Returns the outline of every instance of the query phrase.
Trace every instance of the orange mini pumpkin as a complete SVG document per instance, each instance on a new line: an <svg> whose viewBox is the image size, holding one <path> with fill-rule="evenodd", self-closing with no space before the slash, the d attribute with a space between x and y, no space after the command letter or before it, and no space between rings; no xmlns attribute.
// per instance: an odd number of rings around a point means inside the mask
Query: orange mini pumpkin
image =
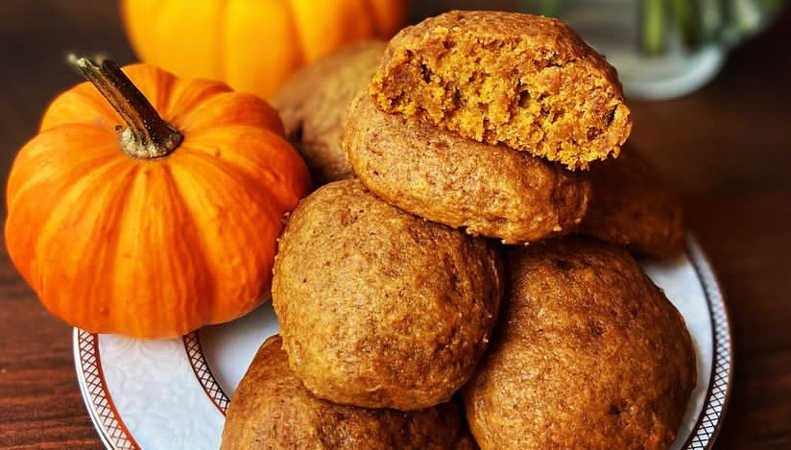
<svg viewBox="0 0 791 450"><path fill-rule="evenodd" d="M122 11L128 36L135 51L143 61L160 66L182 76L195 76L223 80L237 90L254 93L264 98L272 96L292 73L304 65L346 44L368 38L389 38L404 25L408 0L168 0L123 0Z"/></svg>
<svg viewBox="0 0 791 450"><path fill-rule="evenodd" d="M49 310L72 325L89 331L152 338L176 337L202 326L231 320L257 307L270 287L272 265L283 218L309 190L309 176L303 161L283 138L283 126L277 114L266 102L252 95L235 93L222 83L205 80L183 80L150 65L130 65L122 71L109 60L98 65L82 58L75 61L89 80L61 94L46 111L39 134L23 147L13 164L7 188L8 217L4 234L12 262Z"/></svg>

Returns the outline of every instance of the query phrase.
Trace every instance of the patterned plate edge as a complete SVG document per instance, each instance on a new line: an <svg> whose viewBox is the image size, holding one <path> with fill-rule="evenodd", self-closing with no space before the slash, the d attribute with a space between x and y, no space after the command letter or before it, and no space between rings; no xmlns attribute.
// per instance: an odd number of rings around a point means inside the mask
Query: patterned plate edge
<svg viewBox="0 0 791 450"><path fill-rule="evenodd" d="M87 399L87 391L84 382L84 378L79 373L79 368L78 371L78 375L81 394L90 418L105 448L113 450L115 449L114 445L107 439L109 439L106 433L104 432L100 422L94 410L88 406ZM75 329L74 338L76 344L77 334Z"/></svg>
<svg viewBox="0 0 791 450"><path fill-rule="evenodd" d="M224 417L230 401L229 397L224 392L212 373L204 355L198 332L196 331L182 337L187 358L194 373L205 393L210 400Z"/></svg>
<svg viewBox="0 0 791 450"><path fill-rule="evenodd" d="M75 363L84 402L105 446L112 450L141 450L118 413L107 388L102 369L97 335L75 328L74 333Z"/></svg>
<svg viewBox="0 0 791 450"><path fill-rule="evenodd" d="M703 407L692 433L684 446L684 450L708 450L712 448L722 425L731 393L733 372L733 352L730 320L719 284L710 264L697 239L691 233L687 233L686 238L687 252L691 263L702 285L709 309L709 314L713 336L713 361L710 381Z"/></svg>

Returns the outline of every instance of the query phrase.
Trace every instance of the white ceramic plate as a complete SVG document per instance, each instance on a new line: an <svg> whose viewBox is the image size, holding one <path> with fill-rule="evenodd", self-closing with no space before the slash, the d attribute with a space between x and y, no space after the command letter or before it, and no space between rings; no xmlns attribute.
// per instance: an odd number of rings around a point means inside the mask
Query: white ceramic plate
<svg viewBox="0 0 791 450"><path fill-rule="evenodd" d="M97 431L108 449L177 450L215 450L219 448L225 412L231 395L245 372L259 345L279 329L271 306L266 304L247 316L228 324L204 328L181 339L158 341L139 340L111 335L97 335L74 329L75 362L79 382L86 405ZM693 238L687 238L687 256L672 262L646 263L644 267L655 283L664 289L668 297L684 316L697 352L698 380L673 450L710 449L718 432L730 392L732 355L730 328L721 293L707 260Z"/></svg>

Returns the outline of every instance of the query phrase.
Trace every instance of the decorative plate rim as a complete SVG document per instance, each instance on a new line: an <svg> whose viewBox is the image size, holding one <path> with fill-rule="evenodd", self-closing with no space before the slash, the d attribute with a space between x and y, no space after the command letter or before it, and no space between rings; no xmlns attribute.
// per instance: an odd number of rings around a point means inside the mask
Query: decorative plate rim
<svg viewBox="0 0 791 450"><path fill-rule="evenodd" d="M687 255L701 283L708 307L712 333L712 362L711 373L703 406L690 436L683 446L683 450L710 450L714 444L723 424L732 391L734 353L732 339L732 327L727 307L723 297L720 285L711 265L694 234L688 232L685 236Z"/></svg>
<svg viewBox="0 0 791 450"><path fill-rule="evenodd" d="M183 337L183 341L187 359L204 392L210 400L223 416L225 416L230 399L224 391L214 376L205 357L199 336L199 331L193 331Z"/></svg>
<svg viewBox="0 0 791 450"><path fill-rule="evenodd" d="M73 336L75 357L75 363L80 389L91 419L104 445L111 450L140 450L139 446L127 428L119 414L109 393L101 364L101 359L99 350L98 335L75 328Z"/></svg>
<svg viewBox="0 0 791 450"><path fill-rule="evenodd" d="M686 236L686 253L703 290L709 312L712 335L712 361L710 378L702 408L688 439L683 446L683 450L711 450L723 424L732 389L734 356L733 351L731 322L721 289L710 263L695 236L688 232ZM75 366L83 399L92 421L104 445L111 450L141 450L116 410L104 379L99 351L98 335L74 328L74 348ZM212 372L203 352L198 330L184 336L182 340L187 358L194 374L207 397L224 417L230 401Z"/></svg>

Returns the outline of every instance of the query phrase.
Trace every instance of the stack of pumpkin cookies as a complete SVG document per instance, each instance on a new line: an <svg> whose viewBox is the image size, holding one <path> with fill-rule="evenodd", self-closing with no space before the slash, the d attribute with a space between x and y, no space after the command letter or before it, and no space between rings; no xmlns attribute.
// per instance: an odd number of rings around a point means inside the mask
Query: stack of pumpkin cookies
<svg viewBox="0 0 791 450"><path fill-rule="evenodd" d="M696 377L693 347L682 318L624 247L654 257L672 256L682 250L681 210L637 154L621 150L632 125L614 69L559 20L513 13L450 12L401 31L389 44L377 68L362 63L359 75L341 75L364 85L345 113L343 137L330 139L305 159L332 160L343 151L356 178L330 182L302 201L290 217L279 244L271 295L282 333L265 343L231 401L222 448L443 449L666 449L673 442ZM276 106L304 105L308 90L287 87ZM359 53L349 52L316 64L332 66ZM293 119L299 140L311 120Z"/></svg>

